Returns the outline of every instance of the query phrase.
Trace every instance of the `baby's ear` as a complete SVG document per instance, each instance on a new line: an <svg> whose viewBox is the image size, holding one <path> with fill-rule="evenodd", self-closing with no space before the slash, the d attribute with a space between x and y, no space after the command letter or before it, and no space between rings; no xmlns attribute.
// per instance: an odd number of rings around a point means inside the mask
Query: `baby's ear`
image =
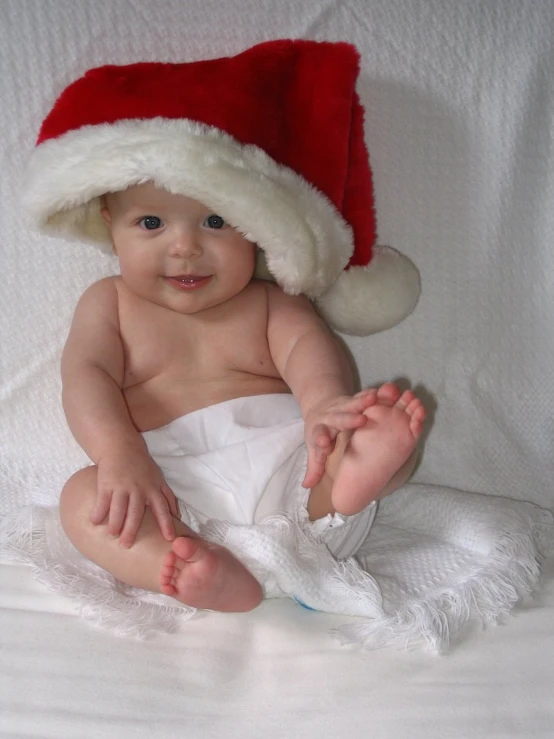
<svg viewBox="0 0 554 739"><path fill-rule="evenodd" d="M107 200L105 195L100 197L100 214L106 223L109 229L111 229L112 218L107 205ZM117 250L115 245L112 240L112 250L113 254L117 256Z"/></svg>
<svg viewBox="0 0 554 739"><path fill-rule="evenodd" d="M111 226L111 215L108 209L105 195L100 196L100 213L102 217L108 226Z"/></svg>

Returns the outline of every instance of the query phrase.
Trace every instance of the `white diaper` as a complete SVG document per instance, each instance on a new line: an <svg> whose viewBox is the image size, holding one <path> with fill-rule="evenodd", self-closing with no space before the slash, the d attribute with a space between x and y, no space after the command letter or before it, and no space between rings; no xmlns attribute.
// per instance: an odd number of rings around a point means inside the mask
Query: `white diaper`
<svg viewBox="0 0 554 739"><path fill-rule="evenodd" d="M273 394L234 399L190 413L161 428L143 433L149 452L162 470L167 482L180 502L182 520L195 531L208 520L214 519L240 525L263 523L264 517L283 511L303 528L309 527L313 535L324 543L338 560L354 555L367 536L376 512L375 503L356 516L329 515L312 523L308 520L306 505L308 491L301 485L306 469L307 454L303 436L304 426L298 404L291 394Z"/></svg>

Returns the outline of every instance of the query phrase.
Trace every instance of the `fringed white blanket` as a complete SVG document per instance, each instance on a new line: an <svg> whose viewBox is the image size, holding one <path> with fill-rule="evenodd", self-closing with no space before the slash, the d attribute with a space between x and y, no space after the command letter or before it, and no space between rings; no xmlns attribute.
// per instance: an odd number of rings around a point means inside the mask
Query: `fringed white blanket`
<svg viewBox="0 0 554 739"><path fill-rule="evenodd" d="M248 566L262 584L266 598L286 596L311 609L356 617L355 621L334 629L341 640L372 648L423 644L435 652L444 651L463 626L475 616L483 622L496 622L508 613L520 599L538 588L540 559L551 546L552 514L530 504L436 487L409 485L382 502L370 533L357 557L338 563L324 546L281 514L269 516L260 525L240 526L208 520L200 535L227 547ZM56 509L28 507L4 519L0 528L0 549L3 561L32 565L36 578L53 590L74 598L83 617L121 634L143 637L156 630L173 631L183 619L191 618L196 611L165 596L127 587L81 556L68 541L61 528Z"/></svg>

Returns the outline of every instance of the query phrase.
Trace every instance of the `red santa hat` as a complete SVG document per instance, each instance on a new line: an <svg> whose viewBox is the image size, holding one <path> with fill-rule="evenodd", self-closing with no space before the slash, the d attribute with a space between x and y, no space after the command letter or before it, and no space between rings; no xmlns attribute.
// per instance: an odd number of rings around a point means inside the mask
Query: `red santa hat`
<svg viewBox="0 0 554 739"><path fill-rule="evenodd" d="M184 194L207 205L260 247L262 258L257 275L272 278L289 294L306 293L334 329L361 336L391 327L411 313L419 297L419 274L410 260L393 249L376 246L376 226L371 174L363 130L363 111L355 87L359 71L359 54L350 44L299 40L280 40L260 44L232 57L188 63L141 63L124 66L105 66L93 69L66 88L43 123L30 164L24 203L39 228L70 238L110 245L109 233L100 213L100 197L149 180L173 193Z"/></svg>

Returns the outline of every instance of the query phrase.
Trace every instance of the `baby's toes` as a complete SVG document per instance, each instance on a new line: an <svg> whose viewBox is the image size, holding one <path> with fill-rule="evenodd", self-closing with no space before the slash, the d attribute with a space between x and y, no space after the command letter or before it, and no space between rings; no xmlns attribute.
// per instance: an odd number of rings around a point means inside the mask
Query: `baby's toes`
<svg viewBox="0 0 554 739"><path fill-rule="evenodd" d="M417 404L411 408L411 412L407 410L409 414L410 424L410 431L413 437L417 440L422 433L423 429L423 423L425 419L425 410L421 404Z"/></svg>
<svg viewBox="0 0 554 739"><path fill-rule="evenodd" d="M412 439L416 445L422 435L423 431L423 422L418 420L410 419L410 424L409 428Z"/></svg>
<svg viewBox="0 0 554 739"><path fill-rule="evenodd" d="M176 564L176 555L170 551L163 558L159 574L159 582L163 585L168 585L172 583L176 573L175 562Z"/></svg>
<svg viewBox="0 0 554 739"><path fill-rule="evenodd" d="M194 561L199 555L202 556L202 550L197 539L190 537L179 536L172 541L172 551L175 557L175 566L181 570L185 562Z"/></svg>
<svg viewBox="0 0 554 739"><path fill-rule="evenodd" d="M421 402L418 398L414 397L408 404L406 407L405 412L412 417L412 419L421 421L425 420L426 412Z"/></svg>
<svg viewBox="0 0 554 739"><path fill-rule="evenodd" d="M406 412L408 408L414 401L418 401L414 394L411 390L405 390L396 402L395 407Z"/></svg>

